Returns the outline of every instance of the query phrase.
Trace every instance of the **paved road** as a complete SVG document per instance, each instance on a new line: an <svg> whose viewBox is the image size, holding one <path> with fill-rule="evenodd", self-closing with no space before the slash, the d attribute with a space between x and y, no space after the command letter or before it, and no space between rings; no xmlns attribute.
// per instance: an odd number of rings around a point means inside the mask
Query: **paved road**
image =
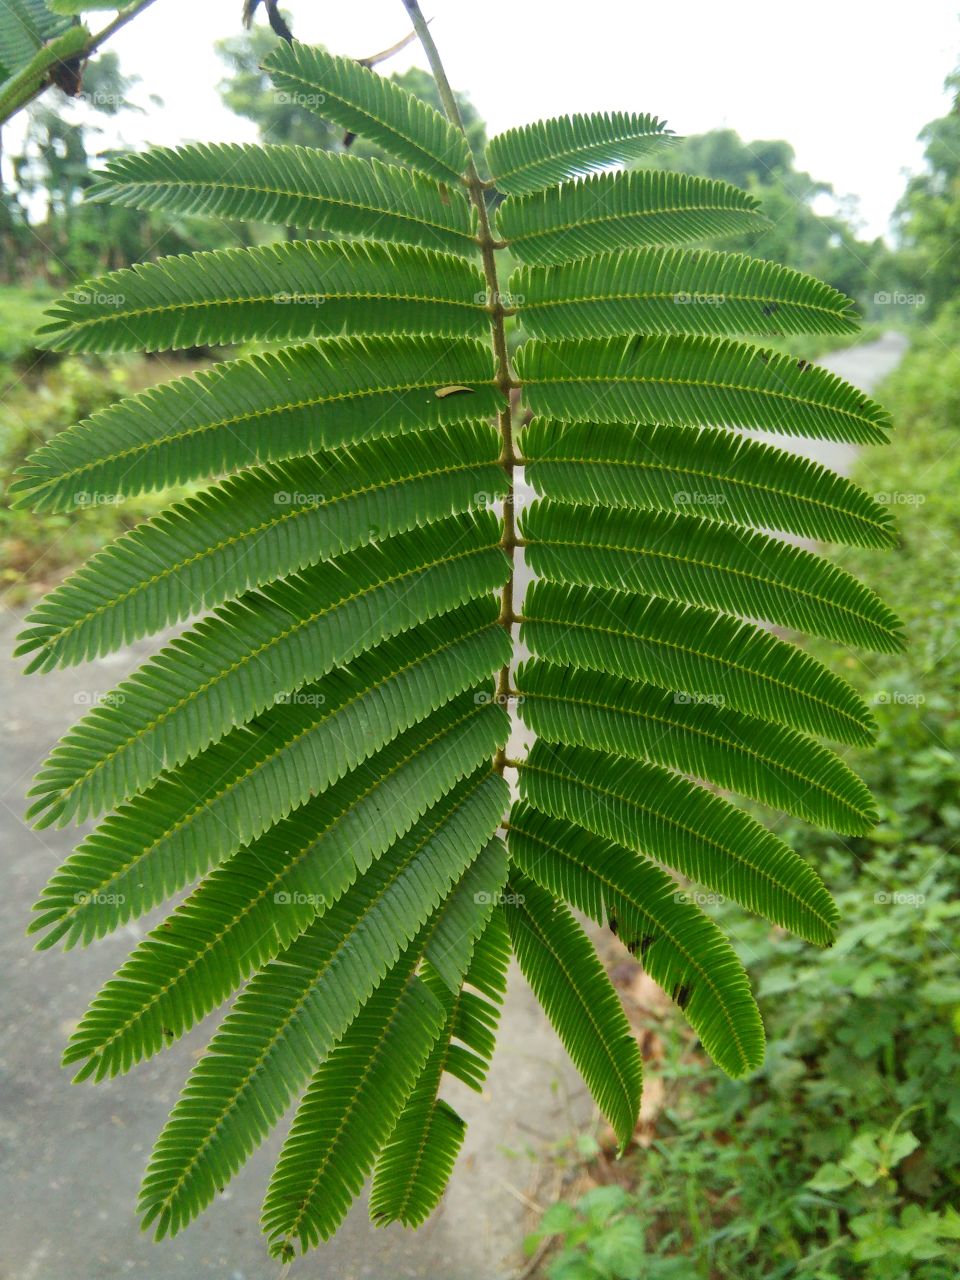
<svg viewBox="0 0 960 1280"><path fill-rule="evenodd" d="M145 644L81 669L25 679L9 658L20 619L9 611L0 621L0 770L0 826L7 871L0 903L0 962L4 1040L0 1062L0 1166L4 1212L0 1275L11 1280L108 1280L137 1276L151 1280L258 1280L278 1274L263 1248L257 1225L260 1202L279 1137L258 1152L217 1203L185 1235L156 1247L138 1233L133 1212L139 1178L152 1142L217 1015L132 1075L106 1084L73 1086L57 1063L65 1037L88 1001L154 919L147 919L85 951L34 953L22 934L32 900L73 843L73 830L34 832L20 821L28 781L57 738L99 693L106 692L152 648ZM450 1098L470 1120L466 1147L441 1211L420 1233L372 1230L360 1205L333 1243L291 1267L292 1280L397 1280L409 1276L441 1280L498 1280L511 1274L525 1223L524 1193L536 1168L536 1152L567 1135L590 1114L583 1089L520 976L513 975L488 1088L481 1098L464 1091ZM906 344L893 335L823 362L868 390L896 365ZM817 451L825 462L845 468L851 459L830 449Z"/></svg>

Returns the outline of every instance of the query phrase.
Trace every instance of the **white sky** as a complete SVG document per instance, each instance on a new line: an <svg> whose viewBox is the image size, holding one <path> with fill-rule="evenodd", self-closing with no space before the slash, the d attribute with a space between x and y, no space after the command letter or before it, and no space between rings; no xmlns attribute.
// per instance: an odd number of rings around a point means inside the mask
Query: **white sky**
<svg viewBox="0 0 960 1280"><path fill-rule="evenodd" d="M798 166L833 184L839 195L858 195L866 234L884 234L907 170L919 169L923 153L915 137L922 126L948 109L941 82L960 59L960 0L915 0L908 5L889 0L808 0L796 5L767 0L668 0L593 0L575 5L569 0L421 0L455 88L467 90L493 132L537 118L578 110L617 109L648 111L665 118L678 133L693 133L724 126L735 128L746 140L784 138L795 146ZM125 141L173 144L185 140L243 140L255 137L254 127L223 108L215 89L224 69L213 49L214 39L239 32L241 0L159 0L112 41L125 73L142 77L137 100L156 92L166 104L148 117L126 117L121 127ZM394 43L409 29L401 0L284 0L298 37L350 56L364 56ZM387 72L425 61L412 46L379 68Z"/></svg>

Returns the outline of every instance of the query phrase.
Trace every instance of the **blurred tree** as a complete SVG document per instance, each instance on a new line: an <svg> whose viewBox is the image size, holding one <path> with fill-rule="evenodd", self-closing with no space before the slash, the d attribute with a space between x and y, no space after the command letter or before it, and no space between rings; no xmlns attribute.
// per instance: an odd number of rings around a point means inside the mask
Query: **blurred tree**
<svg viewBox="0 0 960 1280"><path fill-rule="evenodd" d="M653 161L669 169L725 180L756 195L772 225L764 231L724 242L723 248L747 253L801 269L824 279L868 308L879 281L889 276L889 250L882 240L864 241L858 238L855 203L836 200L832 186L795 167L795 152L788 142L781 140L744 142L734 130L726 129L690 136L661 154ZM815 204L833 200L834 210L828 213L817 212Z"/></svg>
<svg viewBox="0 0 960 1280"><path fill-rule="evenodd" d="M0 281L9 283L41 280L62 285L74 278L124 266L145 257L219 245L237 238L231 231L205 220L183 219L173 221L133 209L82 201L83 192L94 181L95 140L103 131L98 120L144 110L130 97L138 78L123 75L116 53L106 52L86 66L81 95L68 99L58 88L27 107L26 126L20 147L7 158L12 181L0 193Z"/></svg>
<svg viewBox="0 0 960 1280"><path fill-rule="evenodd" d="M959 67L946 80L945 87L953 99L949 114L926 125L919 135L925 146L926 170L909 180L905 193L897 207L896 224L901 245L903 270L912 291L925 297L927 312L936 312L948 301L960 295L960 71Z"/></svg>

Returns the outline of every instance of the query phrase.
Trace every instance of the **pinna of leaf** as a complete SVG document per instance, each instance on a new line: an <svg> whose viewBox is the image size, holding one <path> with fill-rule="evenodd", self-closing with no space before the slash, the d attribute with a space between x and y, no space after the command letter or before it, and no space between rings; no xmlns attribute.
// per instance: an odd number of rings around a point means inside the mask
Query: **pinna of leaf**
<svg viewBox="0 0 960 1280"><path fill-rule="evenodd" d="M674 137L656 117L625 112L561 117L503 133L487 146L488 183L479 178L440 59L415 0L403 0L435 72L445 116L364 65L289 41L267 60L277 89L308 94L328 119L395 156L396 165L284 146L187 146L111 160L93 195L137 208L309 226L331 238L167 258L90 281L88 298L123 297L119 309L66 296L51 310L43 341L62 350L159 349L266 338L288 343L273 354L241 357L129 398L68 429L28 459L15 486L18 502L64 511L95 491L122 497L188 480L205 486L104 548L32 610L19 644L31 671L70 665L194 619L66 734L37 775L32 812L40 824L101 818L42 891L33 925L41 946L98 939L188 886L191 890L93 998L64 1054L80 1078L112 1076L155 1054L241 990L175 1104L144 1174L140 1206L159 1237L187 1227L302 1094L267 1191L262 1222L272 1251L283 1259L332 1235L368 1176L373 1220L419 1225L438 1204L464 1138L464 1121L443 1097L450 1079L483 1087L512 953L621 1143L630 1143L642 1092L639 1048L577 911L612 931L670 996L718 1067L736 1077L761 1063L764 1030L742 966L724 933L681 885L699 883L816 945L830 944L838 913L816 870L734 799L738 795L843 833L864 833L877 818L868 792L831 744L869 742L873 719L847 682L788 638L798 631L887 652L902 646L899 622L867 587L793 538L881 547L893 541L888 511L853 483L778 446L778 436L878 443L890 426L881 407L826 371L754 344L775 333L847 333L855 324L848 298L799 272L703 245L763 223L754 198L723 183L631 165ZM521 759L506 754L512 705L536 741ZM538 497L517 516L513 505L520 466ZM324 294L324 307L278 305L295 292ZM519 546L535 580L521 599L516 572ZM503 296L523 341L510 359ZM510 394L520 390L525 425L515 433ZM504 252L521 265L501 292ZM721 294L723 307L676 303Z"/></svg>

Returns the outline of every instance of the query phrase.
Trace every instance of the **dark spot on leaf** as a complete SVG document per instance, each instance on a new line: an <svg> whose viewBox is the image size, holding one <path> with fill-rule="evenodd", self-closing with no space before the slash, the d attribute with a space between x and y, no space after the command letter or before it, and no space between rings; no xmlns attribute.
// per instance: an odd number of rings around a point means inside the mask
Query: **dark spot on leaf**
<svg viewBox="0 0 960 1280"><path fill-rule="evenodd" d="M609 918L609 927L612 933L616 936L618 933L618 922L615 916L611 915Z"/></svg>
<svg viewBox="0 0 960 1280"><path fill-rule="evenodd" d="M641 960L645 958L647 952L655 940L655 935L646 935L641 939L640 950L640 954Z"/></svg>
<svg viewBox="0 0 960 1280"><path fill-rule="evenodd" d="M439 185L439 190L441 203L446 206L450 204L450 198L449 189L446 183L441 182Z"/></svg>
<svg viewBox="0 0 960 1280"><path fill-rule="evenodd" d="M172 1038L174 1034L171 1028L163 1027L162 1030L162 1034L168 1037Z"/></svg>
<svg viewBox="0 0 960 1280"><path fill-rule="evenodd" d="M809 361L800 357L797 361L797 366L800 371L804 371L811 366Z"/></svg>
<svg viewBox="0 0 960 1280"><path fill-rule="evenodd" d="M779 304L775 302L771 302L763 305L762 310L762 314L765 316L770 316L776 313L779 308Z"/></svg>
<svg viewBox="0 0 960 1280"><path fill-rule="evenodd" d="M765 364L769 363L770 358L769 353L762 351L758 351L757 355L760 360Z"/></svg>
<svg viewBox="0 0 960 1280"><path fill-rule="evenodd" d="M674 988L672 994L672 998L681 1010L685 1008L689 1000L691 992L689 986L682 984L677 984Z"/></svg>

